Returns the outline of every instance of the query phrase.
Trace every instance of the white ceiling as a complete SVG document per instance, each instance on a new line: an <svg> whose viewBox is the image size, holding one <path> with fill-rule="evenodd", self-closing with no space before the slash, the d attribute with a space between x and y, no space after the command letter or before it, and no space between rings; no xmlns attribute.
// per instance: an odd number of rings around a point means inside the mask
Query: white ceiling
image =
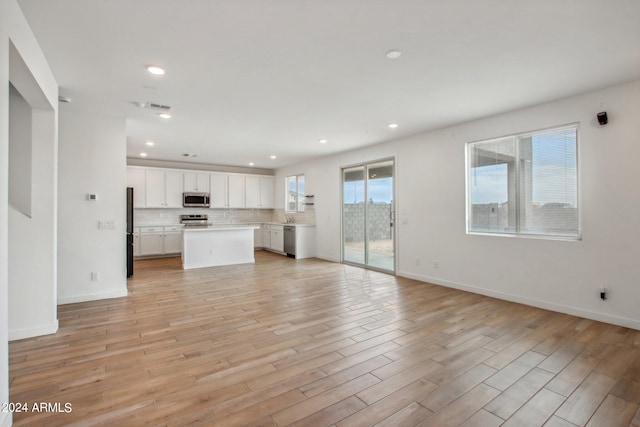
<svg viewBox="0 0 640 427"><path fill-rule="evenodd" d="M128 157L138 157L143 150L155 159L244 166L253 161L256 167L275 168L315 157L377 143L594 89L640 78L640 0L628 0L146 0L18 0L60 84L60 94L73 100L66 108L126 117L128 125ZM152 111L139 109L132 103L148 101L171 106L173 118L164 122ZM152 77L144 68L151 63L167 69L164 77ZM386 51L399 48L404 54L397 60L386 59ZM391 131L386 124L397 120L399 128ZM152 149L143 145L149 138L157 143ZM183 153L196 153L196 158L184 158Z"/></svg>

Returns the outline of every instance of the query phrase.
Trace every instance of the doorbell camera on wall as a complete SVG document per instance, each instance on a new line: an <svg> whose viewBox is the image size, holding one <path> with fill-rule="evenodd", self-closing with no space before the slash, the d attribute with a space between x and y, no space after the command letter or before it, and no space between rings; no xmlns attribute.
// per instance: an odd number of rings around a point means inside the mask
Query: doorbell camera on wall
<svg viewBox="0 0 640 427"><path fill-rule="evenodd" d="M599 124L602 125L606 125L608 122L608 118L607 113L603 111L604 112L601 112L597 113L597 119Z"/></svg>

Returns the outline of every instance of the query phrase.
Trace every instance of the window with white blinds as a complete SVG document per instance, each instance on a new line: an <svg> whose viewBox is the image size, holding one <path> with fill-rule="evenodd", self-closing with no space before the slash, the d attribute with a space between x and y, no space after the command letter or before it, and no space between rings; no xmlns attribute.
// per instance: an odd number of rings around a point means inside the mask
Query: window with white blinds
<svg viewBox="0 0 640 427"><path fill-rule="evenodd" d="M467 201L467 231L471 233L487 233L579 238L578 175L577 166L577 125L516 135L491 140L469 143L467 149L468 196Z"/></svg>

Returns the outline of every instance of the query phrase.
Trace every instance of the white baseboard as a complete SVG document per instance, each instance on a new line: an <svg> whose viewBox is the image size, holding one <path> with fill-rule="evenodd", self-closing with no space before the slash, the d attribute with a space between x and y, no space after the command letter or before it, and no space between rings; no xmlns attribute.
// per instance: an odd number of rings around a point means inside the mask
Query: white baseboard
<svg viewBox="0 0 640 427"><path fill-rule="evenodd" d="M126 297L128 294L127 288L122 290L120 290L98 293L77 295L75 296L62 297L58 297L58 305L98 300L115 298Z"/></svg>
<svg viewBox="0 0 640 427"><path fill-rule="evenodd" d="M8 331L8 335L9 341L12 341L26 338L30 338L45 335L53 334L57 332L58 328L58 320L56 319L54 323L47 325L39 326L35 327L10 330Z"/></svg>
<svg viewBox="0 0 640 427"><path fill-rule="evenodd" d="M0 411L0 427L11 427L12 423L12 414L8 412L4 413Z"/></svg>
<svg viewBox="0 0 640 427"><path fill-rule="evenodd" d="M518 303L585 318L630 328L640 330L640 321L623 317L587 310L577 307L564 305L542 300L520 296L492 290L470 285L447 281L441 279L413 274L408 272L398 272L398 276L404 277L441 286L457 289L509 301Z"/></svg>
<svg viewBox="0 0 640 427"><path fill-rule="evenodd" d="M340 263L341 262L340 260L330 256L322 255L321 256L320 254L315 256L316 258L327 261L336 263Z"/></svg>

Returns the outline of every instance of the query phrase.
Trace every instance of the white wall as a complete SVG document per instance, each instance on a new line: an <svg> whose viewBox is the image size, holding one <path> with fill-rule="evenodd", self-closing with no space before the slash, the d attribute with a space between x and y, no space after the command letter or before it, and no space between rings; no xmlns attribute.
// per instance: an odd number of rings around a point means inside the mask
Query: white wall
<svg viewBox="0 0 640 427"><path fill-rule="evenodd" d="M101 116L71 111L66 106L60 110L59 135L59 187L58 302L62 304L72 302L127 296L126 278L126 119ZM115 229L98 229L98 221L115 221ZM98 201L87 201L88 193L97 194ZM92 281L91 272L99 273L99 280Z"/></svg>
<svg viewBox="0 0 640 427"><path fill-rule="evenodd" d="M45 120L49 128L41 131L49 133L45 136L54 150L57 143L57 131L55 127L57 111L57 85L44 56L19 7L15 0L1 0L0 5L0 402L9 402L8 347L10 321L9 314L9 305L13 306L9 291L17 285L9 280L9 239L8 178L8 132L10 67L14 66L12 50L17 50L28 70L28 75L12 75L12 79L32 81L43 96L40 103L48 103L51 110L44 115L50 116ZM41 289L49 295L55 292L55 275L46 277ZM0 412L0 426L5 427L11 425L11 414ZM46 241L55 240L55 217L51 217L52 224L47 231ZM47 182L54 187L51 191L55 192L55 175L47 177ZM47 306L56 305L52 295L51 301L47 301ZM55 257L55 253L48 253L47 260ZM26 99L33 101L33 97L23 94ZM24 83L16 82L18 87L24 87ZM31 178L35 186L41 183Z"/></svg>
<svg viewBox="0 0 640 427"><path fill-rule="evenodd" d="M58 327L56 303L56 168L56 147L52 140L56 132L55 119L52 111L32 109L32 139L31 216L26 215L10 205L9 210L9 263L8 267L9 279L9 339L17 339L55 333Z"/></svg>
<svg viewBox="0 0 640 427"><path fill-rule="evenodd" d="M18 211L30 217L31 213L31 204L32 194L31 190L32 162L32 108L11 84L9 89L10 103L9 149L9 203Z"/></svg>
<svg viewBox="0 0 640 427"><path fill-rule="evenodd" d="M364 149L278 170L276 174L276 189L284 187L284 176L304 172L308 193L315 193L315 201L319 257L335 261L340 259L340 166L397 155L397 174L396 178L398 271L399 275L599 320L640 329L640 311L636 308L640 297L639 277L640 229L638 222L640 206L640 170L637 166L640 146L637 142L640 128L640 80L630 83L467 123ZM582 225L582 241L567 241L510 237L467 235L465 231L465 142L556 126L579 121L579 164ZM595 120L596 112L608 111L609 124L601 128ZM605 284L609 291L608 301L599 300L599 290ZM283 192L277 191L277 206L282 204ZM433 261L438 261L439 269L433 268Z"/></svg>

